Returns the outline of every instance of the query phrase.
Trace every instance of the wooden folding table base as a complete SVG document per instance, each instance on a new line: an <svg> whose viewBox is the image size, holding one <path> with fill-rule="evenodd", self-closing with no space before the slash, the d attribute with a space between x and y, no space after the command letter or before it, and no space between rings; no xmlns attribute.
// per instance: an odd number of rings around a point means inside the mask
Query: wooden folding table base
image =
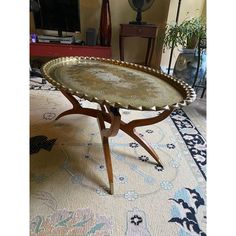
<svg viewBox="0 0 236 236"><path fill-rule="evenodd" d="M121 116L118 108L113 107L105 105L100 105L102 110L98 110L90 108L86 108L82 107L79 103L73 96L73 95L61 89L62 94L73 104L73 108L64 112L57 116L56 120L64 116L72 114L81 114L97 118L100 129L101 136L106 165L111 194L114 194L113 176L111 156L110 151L108 137L116 136L119 130L120 129L130 136L142 146L157 162L161 167L163 167L157 154L154 150L135 130L136 127L149 125L160 122L170 115L173 110L165 110L157 116L155 117L143 119L134 120L127 123L121 120ZM105 127L105 122L110 123L110 127L108 128Z"/></svg>

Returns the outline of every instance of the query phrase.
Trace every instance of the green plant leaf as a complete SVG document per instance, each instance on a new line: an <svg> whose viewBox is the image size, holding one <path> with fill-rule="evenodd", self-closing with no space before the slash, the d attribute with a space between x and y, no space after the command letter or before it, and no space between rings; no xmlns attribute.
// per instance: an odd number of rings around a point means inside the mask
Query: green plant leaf
<svg viewBox="0 0 236 236"><path fill-rule="evenodd" d="M180 24L179 25L175 24L168 24L166 27L165 35L164 40L164 48L168 48L177 47L179 46L186 47L189 41L194 37L198 40L203 37L206 37L206 26L205 19L204 19L200 17L191 17L193 18L186 19Z"/></svg>

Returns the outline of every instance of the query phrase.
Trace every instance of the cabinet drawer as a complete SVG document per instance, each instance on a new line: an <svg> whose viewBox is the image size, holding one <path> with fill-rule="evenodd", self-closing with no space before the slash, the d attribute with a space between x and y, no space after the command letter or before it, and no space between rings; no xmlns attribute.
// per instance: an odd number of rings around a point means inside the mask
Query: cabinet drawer
<svg viewBox="0 0 236 236"><path fill-rule="evenodd" d="M126 24L128 25L123 25L121 24L120 32L120 36L123 37L148 37L155 38L156 36L157 27L156 26L144 25L132 25Z"/></svg>

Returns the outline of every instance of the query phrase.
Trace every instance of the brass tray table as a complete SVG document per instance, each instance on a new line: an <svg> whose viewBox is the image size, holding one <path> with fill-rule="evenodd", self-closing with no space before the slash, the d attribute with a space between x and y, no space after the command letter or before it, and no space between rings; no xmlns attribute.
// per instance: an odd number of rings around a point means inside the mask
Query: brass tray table
<svg viewBox="0 0 236 236"><path fill-rule="evenodd" d="M43 76L52 84L56 86L71 103L73 107L57 116L56 120L66 115L75 114L82 114L97 118L100 129L110 189L110 194L114 193L112 165L108 138L116 135L120 129L130 136L142 146L156 161L163 168L159 157L152 147L135 131L135 127L150 125L161 121L170 115L173 110L183 107L193 102L196 97L195 91L188 85L184 82L151 68L127 62L109 59L89 57L64 57L52 60L43 65L42 70ZM161 111L160 114L154 117L134 120L127 123L121 120L119 109L130 109L144 111ZM101 109L85 108L81 106L74 96L74 95L92 102L100 104ZM105 122L110 123L110 127L106 129Z"/></svg>

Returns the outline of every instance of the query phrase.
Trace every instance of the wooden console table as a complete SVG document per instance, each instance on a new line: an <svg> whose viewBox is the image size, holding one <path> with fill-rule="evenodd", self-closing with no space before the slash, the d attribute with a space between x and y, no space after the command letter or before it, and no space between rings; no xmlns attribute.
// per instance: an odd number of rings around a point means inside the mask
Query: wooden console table
<svg viewBox="0 0 236 236"><path fill-rule="evenodd" d="M157 26L153 24L138 25L132 24L120 24L120 34L119 38L120 56L120 60L124 61L124 38L127 37L139 37L146 38L148 39L148 43L145 61L145 65L146 65L150 66L151 60L153 54L155 42L157 31Z"/></svg>
<svg viewBox="0 0 236 236"><path fill-rule="evenodd" d="M111 58L112 56L112 52L111 47L97 46L85 46L69 44L51 43L30 43L30 56L33 57L33 56L38 57L51 57L56 58L54 57L75 56L87 56L94 57Z"/></svg>

